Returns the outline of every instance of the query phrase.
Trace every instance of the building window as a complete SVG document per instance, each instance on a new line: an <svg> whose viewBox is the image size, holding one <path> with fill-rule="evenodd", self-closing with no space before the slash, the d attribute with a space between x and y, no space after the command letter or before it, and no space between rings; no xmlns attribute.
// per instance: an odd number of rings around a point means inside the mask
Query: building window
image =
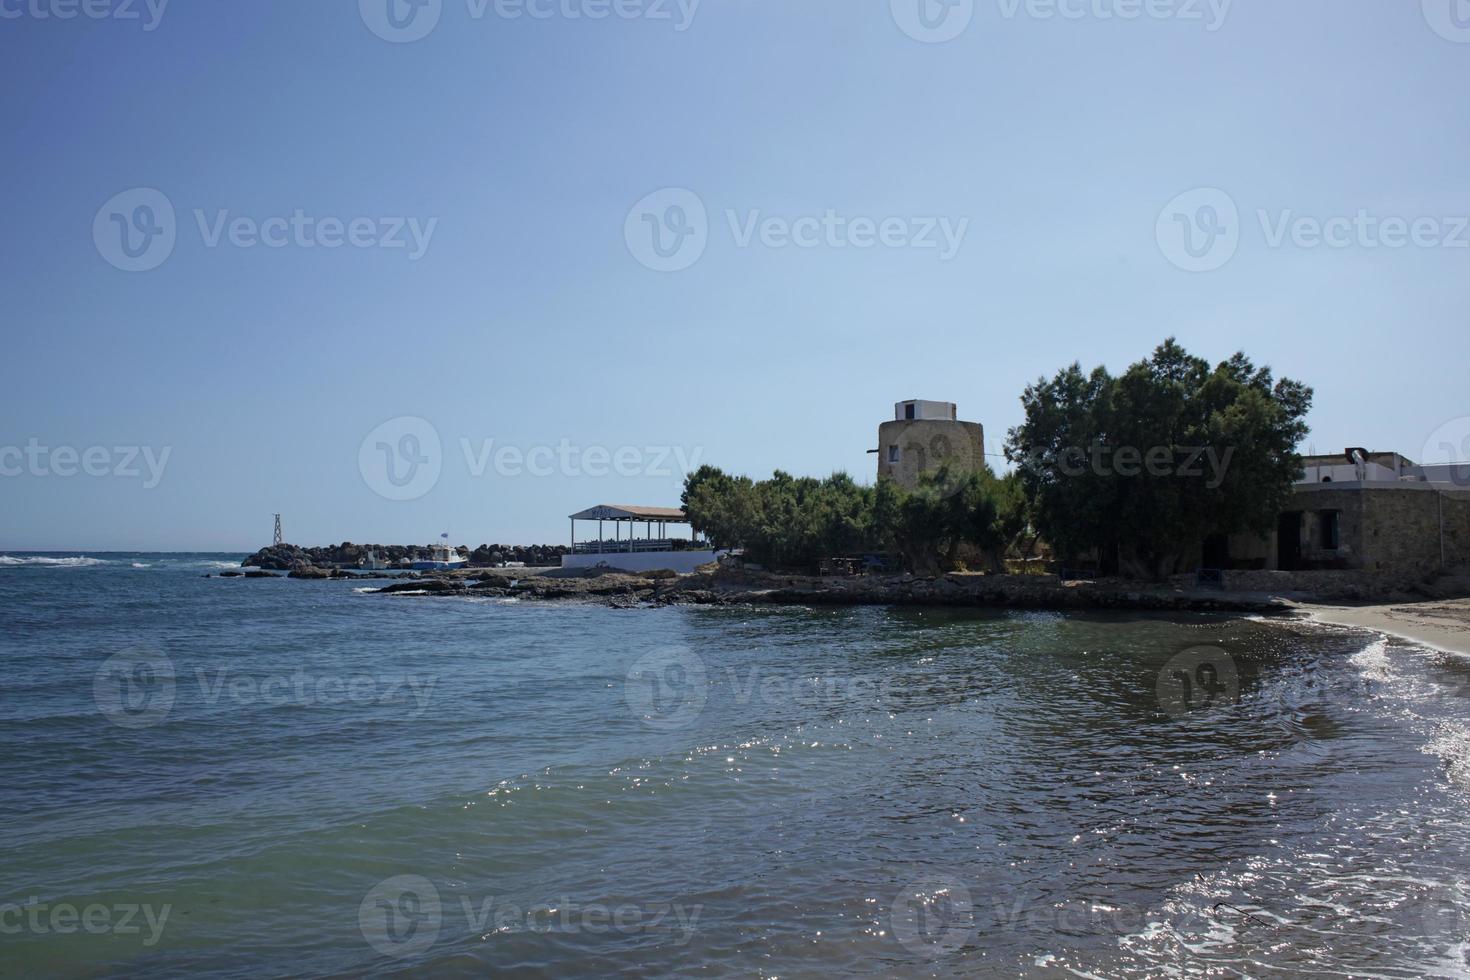
<svg viewBox="0 0 1470 980"><path fill-rule="evenodd" d="M896 464L900 462L901 455L899 446L891 444L888 448L888 452L887 456L889 464Z"/></svg>
<svg viewBox="0 0 1470 980"><path fill-rule="evenodd" d="M1326 550L1337 550L1339 546L1339 514L1335 511L1325 511L1320 513L1319 517L1321 532L1321 547Z"/></svg>
<svg viewBox="0 0 1470 980"><path fill-rule="evenodd" d="M913 403L907 403L905 406L905 420L912 420L916 418L916 405Z"/></svg>

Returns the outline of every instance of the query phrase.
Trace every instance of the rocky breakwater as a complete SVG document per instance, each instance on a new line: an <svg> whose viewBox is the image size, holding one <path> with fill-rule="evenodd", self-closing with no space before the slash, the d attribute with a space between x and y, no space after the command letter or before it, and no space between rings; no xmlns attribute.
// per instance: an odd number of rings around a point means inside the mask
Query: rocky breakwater
<svg viewBox="0 0 1470 980"><path fill-rule="evenodd" d="M406 559L410 562L432 558L430 546L361 544L344 542L338 545L307 547L285 544L263 548L242 560L242 565L268 570L287 571L310 567L322 568L355 567L372 552L380 562L394 566ZM530 567L559 566L561 556L568 551L567 546L482 544L473 550L463 547L456 550L473 567L493 567L506 563L521 563Z"/></svg>

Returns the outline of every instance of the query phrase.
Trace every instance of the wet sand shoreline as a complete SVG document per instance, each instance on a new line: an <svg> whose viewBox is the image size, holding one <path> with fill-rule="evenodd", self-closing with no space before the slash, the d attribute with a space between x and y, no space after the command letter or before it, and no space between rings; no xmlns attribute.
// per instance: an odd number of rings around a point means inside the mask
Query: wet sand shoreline
<svg viewBox="0 0 1470 980"><path fill-rule="evenodd" d="M1301 603L1298 609L1310 620L1327 624L1365 629L1392 636L1448 652L1470 656L1470 598L1432 599L1414 602L1368 605L1339 605L1324 603Z"/></svg>

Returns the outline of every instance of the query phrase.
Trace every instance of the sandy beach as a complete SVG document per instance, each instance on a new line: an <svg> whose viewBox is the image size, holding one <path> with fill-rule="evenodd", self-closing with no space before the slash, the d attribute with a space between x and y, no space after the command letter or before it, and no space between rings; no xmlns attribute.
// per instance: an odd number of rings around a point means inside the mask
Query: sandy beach
<svg viewBox="0 0 1470 980"><path fill-rule="evenodd" d="M1470 598L1378 605L1354 606L1303 603L1301 609L1310 619L1336 625L1365 628L1451 652L1470 656Z"/></svg>

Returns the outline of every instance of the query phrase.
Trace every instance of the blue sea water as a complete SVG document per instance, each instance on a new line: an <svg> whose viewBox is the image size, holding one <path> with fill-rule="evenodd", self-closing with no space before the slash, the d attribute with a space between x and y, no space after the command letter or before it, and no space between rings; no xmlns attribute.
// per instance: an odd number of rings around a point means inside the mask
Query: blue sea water
<svg viewBox="0 0 1470 980"><path fill-rule="evenodd" d="M205 577L238 563L240 555L9 555L0 557L1 754L0 976L760 976L1464 976L1469 905L1470 667L1457 658L1360 632L1237 617L1112 616L941 609L674 608L615 610L600 606L373 595L369 583Z"/></svg>

